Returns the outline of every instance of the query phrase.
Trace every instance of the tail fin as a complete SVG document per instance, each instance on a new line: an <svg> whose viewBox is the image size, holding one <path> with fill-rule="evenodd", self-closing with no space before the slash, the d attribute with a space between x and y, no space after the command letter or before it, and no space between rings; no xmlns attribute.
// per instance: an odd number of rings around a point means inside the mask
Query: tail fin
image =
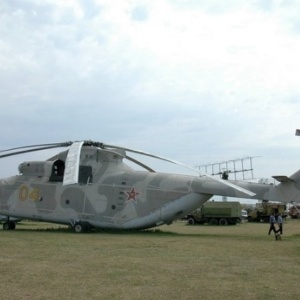
<svg viewBox="0 0 300 300"><path fill-rule="evenodd" d="M276 193L280 200L280 201L285 202L300 202L300 170L299 170L289 177L287 176L274 176L272 177L281 183L275 188L277 191Z"/></svg>

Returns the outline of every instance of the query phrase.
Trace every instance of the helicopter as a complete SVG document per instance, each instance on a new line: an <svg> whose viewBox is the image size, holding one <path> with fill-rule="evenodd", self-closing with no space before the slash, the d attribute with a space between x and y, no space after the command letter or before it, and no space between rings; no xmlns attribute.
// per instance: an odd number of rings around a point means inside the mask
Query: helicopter
<svg viewBox="0 0 300 300"><path fill-rule="evenodd" d="M0 214L8 217L3 226L3 230L12 230L17 228L13 218L55 223L59 224L70 225L76 233L86 232L94 228L130 230L135 229L139 230L151 228L166 224L170 224L175 220L180 219L207 201L214 195L254 199L291 202L300 200L300 170L290 177L284 176L273 176L280 182L277 186L267 184L217 178L198 172L197 176L165 173L158 172L142 162L128 155L128 153L134 153L185 166L173 160L142 151L87 140L24 146L0 151L0 158L31 152L64 147L68 148L44 161L25 161L19 165L19 174L6 178L0 179ZM127 160L142 168L142 170L137 170L128 164Z"/></svg>

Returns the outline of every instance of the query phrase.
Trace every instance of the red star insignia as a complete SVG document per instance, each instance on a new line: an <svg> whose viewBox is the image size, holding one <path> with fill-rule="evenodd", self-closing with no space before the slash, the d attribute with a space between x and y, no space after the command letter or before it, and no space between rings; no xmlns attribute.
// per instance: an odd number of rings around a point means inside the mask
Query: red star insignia
<svg viewBox="0 0 300 300"><path fill-rule="evenodd" d="M140 194L140 193L136 191L134 187L132 187L131 191L127 192L129 191L125 191L125 192L127 195L128 196L126 202L132 200L136 202L136 196Z"/></svg>

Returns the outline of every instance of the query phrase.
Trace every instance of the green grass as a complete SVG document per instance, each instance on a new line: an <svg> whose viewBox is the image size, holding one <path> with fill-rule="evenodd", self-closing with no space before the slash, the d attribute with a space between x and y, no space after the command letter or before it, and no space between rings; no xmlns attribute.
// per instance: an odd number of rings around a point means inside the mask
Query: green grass
<svg viewBox="0 0 300 300"><path fill-rule="evenodd" d="M27 300L44 299L251 299L299 299L300 291L300 221L292 220L284 224L284 234L281 241L275 241L274 236L267 235L269 224L245 223L234 226L188 226L181 222L176 222L172 225L142 232L99 231L85 234L76 234L65 227L51 224L24 222L18 223L15 231L0 231L0 266L1 276L0 287L1 299Z"/></svg>

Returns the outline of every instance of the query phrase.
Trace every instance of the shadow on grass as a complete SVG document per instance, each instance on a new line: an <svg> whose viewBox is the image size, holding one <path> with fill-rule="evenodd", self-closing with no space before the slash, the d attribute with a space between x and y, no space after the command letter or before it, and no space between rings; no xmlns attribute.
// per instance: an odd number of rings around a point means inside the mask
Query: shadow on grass
<svg viewBox="0 0 300 300"><path fill-rule="evenodd" d="M272 240L269 236L255 235L257 234L249 235L245 235L242 233L232 233L228 232L224 233L204 232L190 233L186 232L166 231L159 228L155 228L142 230L133 230L111 229L104 229L94 228L88 232L80 233L75 233L71 226L64 225L60 226L55 224L39 222L28 222L24 221L17 224L15 231L20 232L40 232L54 234L69 234L84 235L88 234L101 235L126 235L130 236L134 235L144 237L142 236L152 237L173 237L206 238L210 238L214 239L217 238L226 239L231 238L238 240ZM300 238L300 234L293 234L287 237L285 235L282 239L286 241L291 239Z"/></svg>
<svg viewBox="0 0 300 300"><path fill-rule="evenodd" d="M130 230L120 229L95 228L83 233L74 233L72 226L63 225L61 226L49 223L40 222L28 222L24 221L17 224L14 231L21 232L36 232L59 233L83 234L99 234L122 235L141 235L145 236L145 235L149 236L153 235L154 236L190 236L192 237L202 235L204 234L195 234L181 233L170 231L164 231L158 228L147 229L141 230L134 229Z"/></svg>
<svg viewBox="0 0 300 300"><path fill-rule="evenodd" d="M91 228L93 229L83 233L74 233L72 226L59 226L55 225L51 226L51 224L45 225L45 223L28 223L25 222L17 224L15 231L22 232L40 232L61 233L84 234L115 234L130 235L134 234L147 235L169 235L167 236L174 235L182 235L175 232L163 231L160 229L135 230L113 229Z"/></svg>
<svg viewBox="0 0 300 300"><path fill-rule="evenodd" d="M257 239L259 240L263 237L251 236L246 237L241 234L232 234L228 233L224 234L218 233L207 233L201 232L193 233L170 231L165 231L159 228L155 228L143 230L132 230L110 229L103 229L95 228L87 232L81 233L75 233L71 226L63 226L56 225L49 223L46 224L42 222L41 223L21 222L16 227L15 232L24 232L31 233L36 232L50 234L63 234L86 235L90 235L92 234L96 236L99 235L117 235L128 236L153 237L157 238L158 237L164 238L165 237L177 237L182 238L186 237L191 238L213 238L211 239L220 238L225 239L229 238L233 238L238 240L253 239Z"/></svg>

